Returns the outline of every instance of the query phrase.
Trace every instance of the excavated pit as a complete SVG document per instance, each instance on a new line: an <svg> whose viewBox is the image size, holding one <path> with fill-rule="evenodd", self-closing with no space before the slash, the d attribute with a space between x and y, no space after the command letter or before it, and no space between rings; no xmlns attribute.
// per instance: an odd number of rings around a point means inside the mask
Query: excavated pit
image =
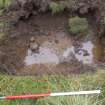
<svg viewBox="0 0 105 105"><path fill-rule="evenodd" d="M50 14L51 13L47 13L45 14L40 14L36 16L32 16L30 20L26 21L19 21L18 25L9 29L7 35L9 37L4 37L0 42L0 67L1 73L6 73L16 75L32 75L53 74L60 74L67 75L73 73L73 74L77 74L87 72L93 72L95 71L97 66L100 65L104 65L105 61L105 50L104 45L105 45L104 41L98 41L93 42L89 40L84 41L84 39L80 39L76 40L67 32L66 28L68 17L69 16L66 16L62 13L54 15Z"/></svg>

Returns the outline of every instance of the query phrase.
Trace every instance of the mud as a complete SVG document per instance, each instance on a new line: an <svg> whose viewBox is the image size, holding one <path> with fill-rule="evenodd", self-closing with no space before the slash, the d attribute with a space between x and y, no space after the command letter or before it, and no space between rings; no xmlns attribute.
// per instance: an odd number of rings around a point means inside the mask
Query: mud
<svg viewBox="0 0 105 105"><path fill-rule="evenodd" d="M86 41L79 39L78 41L74 38L70 36L66 29L67 22L67 18L69 18L62 14L52 15L48 13L49 14L40 15L31 17L31 19L27 21L20 21L17 26L11 26L7 32L6 30L6 35L0 42L0 69L2 73L5 72L9 74L18 75L32 75L53 74L63 74L65 75L73 73L76 74L87 72L94 72L98 66L100 64L104 64L105 62L105 50L104 45L105 45L104 41L101 42L96 40L95 42L90 41L90 40ZM31 40L33 36L35 40L34 39L35 44L37 43L39 47L37 51L33 51L29 46L30 46L30 38ZM66 50L71 48L74 47L74 49L72 52L68 50L68 51ZM89 59L89 62L88 60L84 61L85 57Z"/></svg>

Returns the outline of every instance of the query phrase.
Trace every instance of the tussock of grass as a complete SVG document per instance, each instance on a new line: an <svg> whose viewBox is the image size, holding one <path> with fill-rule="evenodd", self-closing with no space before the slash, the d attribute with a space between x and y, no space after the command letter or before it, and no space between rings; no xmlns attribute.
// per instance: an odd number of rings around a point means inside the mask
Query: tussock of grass
<svg viewBox="0 0 105 105"><path fill-rule="evenodd" d="M52 12L54 15L54 13L58 13L64 11L65 7L65 5L63 4L59 4L55 2L51 2L49 6L49 8Z"/></svg>
<svg viewBox="0 0 105 105"><path fill-rule="evenodd" d="M29 76L24 77L6 76L1 75L0 78L0 95L19 95L23 94L38 93L48 92L53 91L53 92L66 91L70 91L87 90L96 89L100 89L104 86L105 82L105 72L98 72L95 74L88 74L76 76L67 76L69 77L61 76L44 76L40 78L41 77L27 77ZM84 96L77 96L59 97L51 97L39 99L36 103L36 105L104 105L103 103L105 100L104 101L104 96L100 98L99 97L98 95L92 95L90 96L86 95ZM17 100L15 101L2 101L1 100L0 105L30 105L30 103L33 105L35 104L35 100Z"/></svg>
<svg viewBox="0 0 105 105"><path fill-rule="evenodd" d="M70 18L69 21L69 26L68 30L73 34L76 35L80 34L85 35L83 34L87 35L89 32L88 23L86 19L87 18L83 18L75 17L74 18Z"/></svg>

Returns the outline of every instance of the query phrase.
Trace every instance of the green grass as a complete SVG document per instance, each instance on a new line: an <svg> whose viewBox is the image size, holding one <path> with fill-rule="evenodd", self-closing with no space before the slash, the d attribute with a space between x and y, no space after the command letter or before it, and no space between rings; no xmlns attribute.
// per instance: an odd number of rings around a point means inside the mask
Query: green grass
<svg viewBox="0 0 105 105"><path fill-rule="evenodd" d="M44 76L40 78L41 77L30 77L28 76L24 77L18 76L20 77L11 76L7 76L1 75L0 78L0 94L1 96L10 95L19 95L24 94L37 93L41 93L46 92L46 93L51 91L55 92L64 91L70 91L87 90L96 89L100 89L104 86L105 82L105 72L99 72L95 74L88 74L76 76L66 76L68 77L62 76ZM77 96L59 97L53 97L43 98L36 101L37 100L24 100L6 101L0 101L0 105L35 105L36 102L36 105L105 105L104 102L105 102L104 97L104 92L100 97L97 95L93 95L87 96L89 95L83 96Z"/></svg>
<svg viewBox="0 0 105 105"><path fill-rule="evenodd" d="M6 8L10 5L12 0L0 0L0 9L2 9Z"/></svg>
<svg viewBox="0 0 105 105"><path fill-rule="evenodd" d="M60 4L55 2L51 2L49 6L49 8L52 12L53 14L58 13L64 11L65 7L65 5L64 4Z"/></svg>

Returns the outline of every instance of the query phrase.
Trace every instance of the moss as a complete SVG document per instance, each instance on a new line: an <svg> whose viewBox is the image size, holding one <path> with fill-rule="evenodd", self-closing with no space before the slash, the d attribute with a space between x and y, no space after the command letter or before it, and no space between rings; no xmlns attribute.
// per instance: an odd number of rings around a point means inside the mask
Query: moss
<svg viewBox="0 0 105 105"><path fill-rule="evenodd" d="M2 9L6 8L11 4L12 0L0 0L0 9Z"/></svg>

